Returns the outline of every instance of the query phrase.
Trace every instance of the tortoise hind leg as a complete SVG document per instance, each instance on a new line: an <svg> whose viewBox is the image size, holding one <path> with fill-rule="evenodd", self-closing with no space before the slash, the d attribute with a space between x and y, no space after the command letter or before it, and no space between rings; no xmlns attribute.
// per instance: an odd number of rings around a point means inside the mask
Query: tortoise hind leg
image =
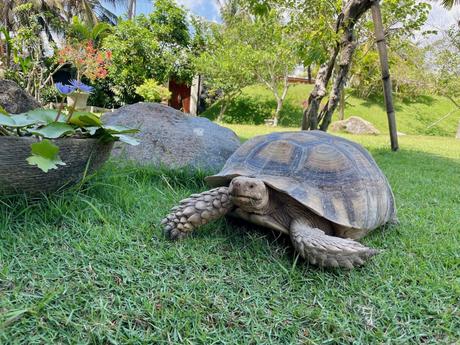
<svg viewBox="0 0 460 345"><path fill-rule="evenodd" d="M320 229L309 225L308 219L302 219L291 222L290 233L293 244L302 257L309 261L310 263L325 267L337 267L352 268L361 265L370 257L378 253L378 251L367 247L357 242L350 239L346 239L327 235Z"/></svg>
<svg viewBox="0 0 460 345"><path fill-rule="evenodd" d="M162 220L161 224L164 228L165 234L169 238L174 240L183 238L197 227L224 216L233 206L229 196L227 187L220 187L198 194L192 194L189 198L182 200L178 206L172 208L170 213Z"/></svg>

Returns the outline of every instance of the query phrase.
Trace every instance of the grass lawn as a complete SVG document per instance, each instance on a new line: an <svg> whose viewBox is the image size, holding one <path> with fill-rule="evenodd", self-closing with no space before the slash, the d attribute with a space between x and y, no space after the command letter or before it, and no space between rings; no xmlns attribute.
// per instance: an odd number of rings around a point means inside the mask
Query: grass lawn
<svg viewBox="0 0 460 345"><path fill-rule="evenodd" d="M400 138L401 152L393 153L388 150L388 137L377 137L349 137L368 147L388 177L395 193L400 221L400 226L375 231L363 241L367 245L384 250L364 267L351 271L325 270L310 266L296 256L287 238L243 223L223 220L206 226L183 243L171 243L162 236L158 223L173 205L190 193L205 190L201 174L161 171L151 168L138 168L110 163L81 188L36 201L22 197L0 198L0 344L60 343L133 344L185 343L190 344L378 344L455 344L460 338L460 142L449 138L408 136ZM244 139L266 131L266 127L232 126Z"/></svg>
<svg viewBox="0 0 460 345"><path fill-rule="evenodd" d="M422 96L413 101L406 101L396 98L395 103L398 131L406 134L447 136L454 137L460 120L460 111L455 112L431 127L437 121L441 119L454 108L453 104L446 98L433 95L431 96ZM256 85L244 89L242 95L235 99L229 106L224 118L224 122L235 123L263 124L265 118L269 118L276 107L276 103L272 93L262 86ZM387 118L384 106L383 98L363 99L351 96L346 99L345 117L354 116L359 116L373 123L381 132L386 134L388 130ZM284 126L300 127L302 112L302 101L308 98L312 85L291 85L284 106L280 114L280 124ZM213 119L217 116L219 109L219 103L207 110L203 115ZM333 121L338 120L336 112Z"/></svg>

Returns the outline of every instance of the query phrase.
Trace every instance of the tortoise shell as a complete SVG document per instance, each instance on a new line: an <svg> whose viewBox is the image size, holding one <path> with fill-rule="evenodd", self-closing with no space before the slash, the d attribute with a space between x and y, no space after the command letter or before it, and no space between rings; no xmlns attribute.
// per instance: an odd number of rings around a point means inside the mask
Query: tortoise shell
<svg viewBox="0 0 460 345"><path fill-rule="evenodd" d="M396 213L393 193L386 178L368 151L358 144L340 137L334 136L321 131L299 131L295 132L278 132L255 137L243 144L227 161L220 173L205 178L211 186L226 186L236 176L257 177L274 189L285 193L319 215L337 224L357 229L371 230L394 218Z"/></svg>

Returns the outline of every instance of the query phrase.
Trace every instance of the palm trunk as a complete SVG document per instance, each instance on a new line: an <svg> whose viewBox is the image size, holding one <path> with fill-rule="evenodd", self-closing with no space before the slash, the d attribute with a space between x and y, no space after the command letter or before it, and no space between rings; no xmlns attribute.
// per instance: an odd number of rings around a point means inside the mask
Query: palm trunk
<svg viewBox="0 0 460 345"><path fill-rule="evenodd" d="M128 15L127 13L128 20L129 20L133 19L136 14L136 0L129 0L128 5Z"/></svg>
<svg viewBox="0 0 460 345"><path fill-rule="evenodd" d="M387 52L386 47L383 26L379 3L379 0L372 3L372 16L374 25L376 40L379 53L383 85L384 97L388 120L391 144L391 149L396 152L399 148L398 141L396 125L395 113L393 105L391 80L390 77Z"/></svg>

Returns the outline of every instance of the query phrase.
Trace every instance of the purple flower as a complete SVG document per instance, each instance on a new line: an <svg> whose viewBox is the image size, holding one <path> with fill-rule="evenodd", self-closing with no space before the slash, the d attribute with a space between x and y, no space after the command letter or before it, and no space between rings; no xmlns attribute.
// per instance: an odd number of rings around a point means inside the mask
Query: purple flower
<svg viewBox="0 0 460 345"><path fill-rule="evenodd" d="M81 82L82 81L75 80L71 80L70 83L74 88L79 90L80 91L91 93L94 88Z"/></svg>
<svg viewBox="0 0 460 345"><path fill-rule="evenodd" d="M55 84L55 85L57 89L61 94L66 95L70 94L76 90L77 89L73 86L69 85L65 85L59 82Z"/></svg>

